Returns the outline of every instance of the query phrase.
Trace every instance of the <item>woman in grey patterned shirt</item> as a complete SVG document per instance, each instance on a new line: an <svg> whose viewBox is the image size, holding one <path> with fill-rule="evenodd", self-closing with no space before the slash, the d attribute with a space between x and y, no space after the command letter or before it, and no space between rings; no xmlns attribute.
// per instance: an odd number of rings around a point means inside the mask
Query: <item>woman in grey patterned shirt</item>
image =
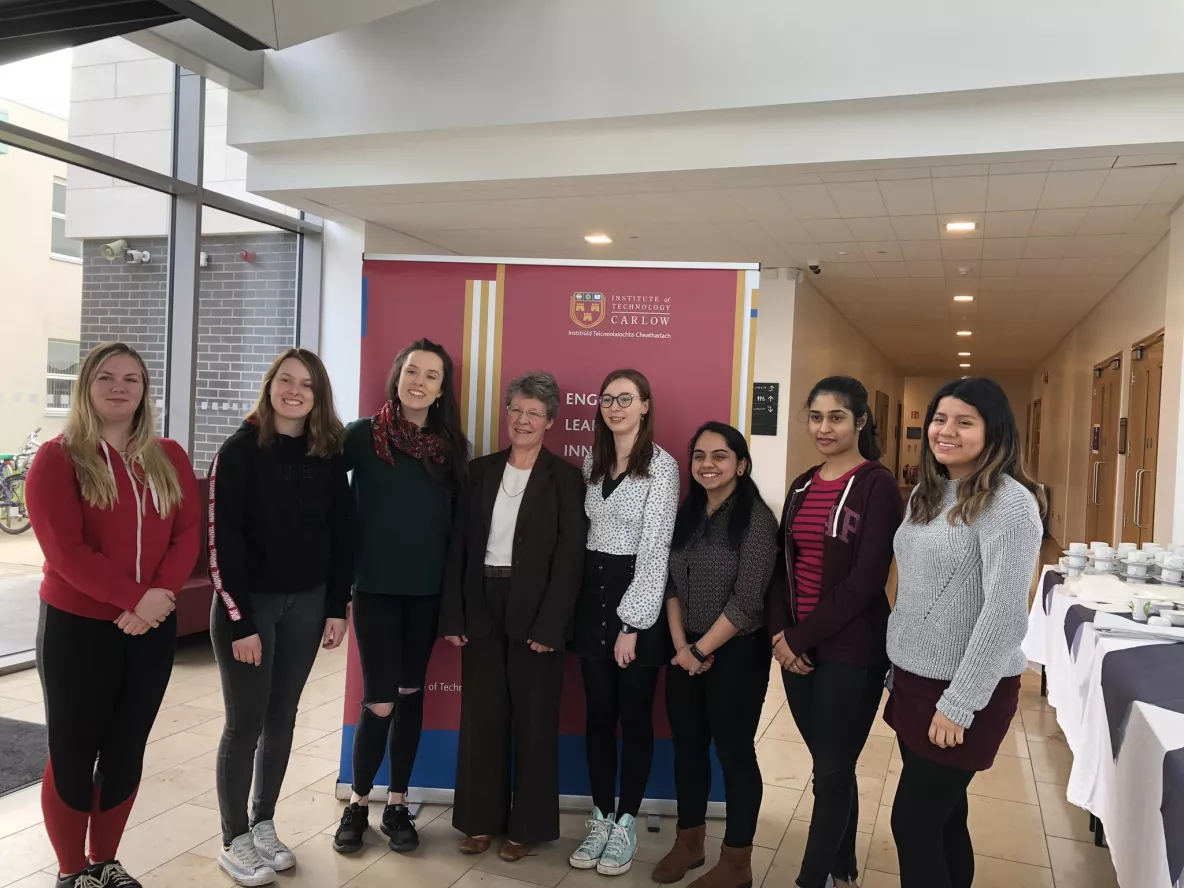
<svg viewBox="0 0 1184 888"><path fill-rule="evenodd" d="M974 872L973 850L967 824L967 787L976 772L989 769L1017 709L1021 674L1028 663L1020 648L1026 629L1028 597L1042 537L1037 488L1024 469L1018 430L1005 393L995 381L978 378L950 382L939 391L927 410L928 447L921 454L921 479L894 542L899 572L898 595L888 626L887 649L893 667L892 692L884 718L897 732L904 764L891 816L903 888L970 888Z"/></svg>

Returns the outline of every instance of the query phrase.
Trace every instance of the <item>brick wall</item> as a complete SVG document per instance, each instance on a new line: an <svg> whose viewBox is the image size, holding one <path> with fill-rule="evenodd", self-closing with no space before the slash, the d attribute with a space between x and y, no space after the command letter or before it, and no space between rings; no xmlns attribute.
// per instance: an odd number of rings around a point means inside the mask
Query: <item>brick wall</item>
<svg viewBox="0 0 1184 888"><path fill-rule="evenodd" d="M209 255L209 264L201 270L193 463L200 474L204 473L221 443L234 431L255 401L263 375L276 355L295 341L297 270L297 235L279 232L253 235L204 236L201 249ZM106 261L98 252L103 240L85 240L81 316L81 338L84 351L103 341L118 339L135 346L145 358L152 381L152 398L159 404L163 403L167 301L167 239L136 239L131 246L152 252L152 262L140 265ZM241 250L257 254L253 263L237 258Z"/></svg>

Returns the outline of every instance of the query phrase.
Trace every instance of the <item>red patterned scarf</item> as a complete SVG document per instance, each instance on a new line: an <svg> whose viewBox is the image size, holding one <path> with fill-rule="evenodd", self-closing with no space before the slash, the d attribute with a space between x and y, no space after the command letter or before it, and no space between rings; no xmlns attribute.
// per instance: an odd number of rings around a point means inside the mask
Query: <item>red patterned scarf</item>
<svg viewBox="0 0 1184 888"><path fill-rule="evenodd" d="M375 449L378 456L393 466L394 460L391 450L392 446L400 452L417 459L428 458L435 463L441 464L446 460L442 442L438 436L421 428L404 417L400 408L391 401L387 401L371 421Z"/></svg>

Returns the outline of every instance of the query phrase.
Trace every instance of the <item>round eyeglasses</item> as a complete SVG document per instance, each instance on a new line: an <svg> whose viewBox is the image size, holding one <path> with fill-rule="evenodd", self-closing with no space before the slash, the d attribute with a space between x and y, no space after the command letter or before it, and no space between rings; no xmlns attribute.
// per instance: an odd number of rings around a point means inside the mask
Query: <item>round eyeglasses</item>
<svg viewBox="0 0 1184 888"><path fill-rule="evenodd" d="M622 393L618 395L602 394L599 403L602 408L607 409L611 408L614 402L622 408L628 408L635 399L634 395L630 393Z"/></svg>
<svg viewBox="0 0 1184 888"><path fill-rule="evenodd" d="M516 406L507 407L507 414L511 420L517 420L521 417L525 417L531 423L541 422L546 419L546 415L538 411L531 409L525 410Z"/></svg>

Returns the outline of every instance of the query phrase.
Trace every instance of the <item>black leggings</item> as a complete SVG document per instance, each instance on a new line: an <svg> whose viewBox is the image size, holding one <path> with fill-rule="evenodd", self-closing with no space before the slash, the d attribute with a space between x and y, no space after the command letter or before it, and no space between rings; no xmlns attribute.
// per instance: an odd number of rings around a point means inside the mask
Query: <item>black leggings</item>
<svg viewBox="0 0 1184 888"><path fill-rule="evenodd" d="M898 854L901 888L970 888L974 875L974 854L967 823L968 812L967 789L976 772L960 770L936 763L913 752L901 742L903 768L893 806L891 824Z"/></svg>
<svg viewBox="0 0 1184 888"><path fill-rule="evenodd" d="M673 738L679 830L691 829L705 824L712 781L710 751L713 740L723 774L726 803L726 825L724 844L735 849L752 845L763 795L762 779L755 750L755 738L770 675L770 653L766 634L763 629L755 633L734 637L717 649L711 669L693 676L677 665L667 669L665 706ZM688 641L695 642L699 637L688 634Z"/></svg>
<svg viewBox="0 0 1184 888"><path fill-rule="evenodd" d="M368 797L384 755L389 753L390 767L389 792L407 793L422 731L425 677L432 651L436 641L440 603L440 596L387 595L356 592L353 601L354 637L358 647L364 686L363 704L355 731L353 747L353 792L362 797ZM382 703L394 704L392 712L384 717L376 714L369 706ZM400 688L414 691L401 695Z"/></svg>
<svg viewBox="0 0 1184 888"><path fill-rule="evenodd" d="M46 828L63 874L75 874L87 866L85 842L89 826L92 859L98 863L114 858L140 782L145 747L170 678L176 645L176 619L172 615L159 627L139 636L126 635L112 622L81 617L42 603L37 638L37 660L45 698L49 758L41 791Z"/></svg>
<svg viewBox="0 0 1184 888"><path fill-rule="evenodd" d="M653 711L659 668L643 666L636 662L623 669L610 658L580 658L586 704L586 751L593 802L606 818L616 810L618 820L625 815L637 816L649 779L654 748ZM620 795L619 804L616 796L618 758L617 741L618 720L622 733Z"/></svg>

